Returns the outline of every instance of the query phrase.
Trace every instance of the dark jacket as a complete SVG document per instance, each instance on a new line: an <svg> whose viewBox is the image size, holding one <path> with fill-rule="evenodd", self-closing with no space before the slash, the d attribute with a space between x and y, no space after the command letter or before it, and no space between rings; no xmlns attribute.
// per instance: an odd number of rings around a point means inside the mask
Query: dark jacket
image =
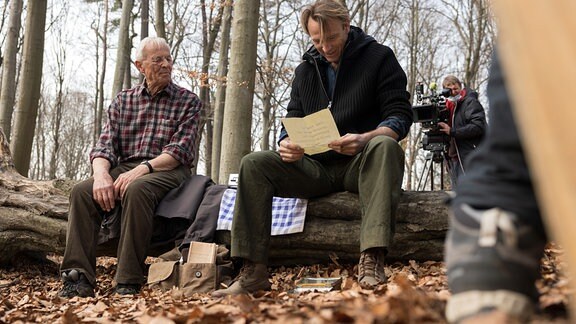
<svg viewBox="0 0 576 324"><path fill-rule="evenodd" d="M451 137L455 146L455 152L450 152L455 158L459 158L462 166L467 167L464 162L469 154L479 145L483 138L486 130L486 118L484 109L478 99L478 94L470 89L466 89L466 95L456 103L452 117Z"/></svg>
<svg viewBox="0 0 576 324"><path fill-rule="evenodd" d="M303 56L303 61L296 69L291 92L291 99L288 105L286 117L303 117L328 107L330 107L340 134L354 133L359 134L371 131L380 126L388 126L400 135L400 140L406 136L412 123L412 115L409 94L406 90L407 82L406 76L391 49L379 43L372 37L367 35L359 28L351 26L346 46L340 62L336 77L333 98L328 98L326 70L329 64L313 46ZM341 158L346 156L330 151L312 156L318 160ZM279 141L288 135L283 127Z"/></svg>

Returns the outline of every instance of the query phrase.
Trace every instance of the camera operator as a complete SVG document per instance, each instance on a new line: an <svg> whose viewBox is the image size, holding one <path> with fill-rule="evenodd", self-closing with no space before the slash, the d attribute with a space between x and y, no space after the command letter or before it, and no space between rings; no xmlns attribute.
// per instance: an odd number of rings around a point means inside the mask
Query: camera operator
<svg viewBox="0 0 576 324"><path fill-rule="evenodd" d="M485 133L486 127L486 122L485 111L479 101L477 92L473 91L468 88L463 88L460 80L456 77L452 75L448 75L444 79L442 83L443 88L450 90L450 95L447 99L446 106L450 113L449 123L439 122L440 131L450 136L450 141L448 152L445 157L447 161L447 166L451 177L452 189L456 186L458 177L465 173L465 163L466 158L480 143Z"/></svg>

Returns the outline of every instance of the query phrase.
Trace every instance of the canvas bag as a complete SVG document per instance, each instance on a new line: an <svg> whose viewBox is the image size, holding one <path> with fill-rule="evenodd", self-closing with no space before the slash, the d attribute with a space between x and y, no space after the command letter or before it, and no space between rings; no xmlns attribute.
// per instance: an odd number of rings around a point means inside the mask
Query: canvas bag
<svg viewBox="0 0 576 324"><path fill-rule="evenodd" d="M173 289L172 293L174 297L188 297L195 293L207 293L215 290L219 288L221 283L229 284L232 278L233 270L233 264L230 258L229 250L223 245L219 245L217 252L216 263L180 263L181 255L177 248L161 256L162 261L150 264L147 282L150 288L159 289L164 292Z"/></svg>

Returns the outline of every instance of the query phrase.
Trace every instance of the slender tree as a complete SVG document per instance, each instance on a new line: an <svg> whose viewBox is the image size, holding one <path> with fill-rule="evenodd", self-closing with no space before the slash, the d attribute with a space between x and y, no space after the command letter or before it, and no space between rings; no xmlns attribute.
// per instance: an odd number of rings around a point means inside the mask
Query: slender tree
<svg viewBox="0 0 576 324"><path fill-rule="evenodd" d="M56 69L55 73L57 94L53 106L52 138L52 142L53 146L51 150L49 167L48 172L48 179L56 179L57 165L59 158L61 143L61 133L60 133L62 122L65 97L67 95L64 83L65 81L65 77L66 51L64 47L64 44L60 43L62 46L56 49Z"/></svg>
<svg viewBox="0 0 576 324"><path fill-rule="evenodd" d="M17 171L23 176L27 176L29 168L30 158L38 108L38 102L40 95L43 62L44 40L47 5L47 0L29 0L27 4L28 11L26 19L26 34L24 38L23 61L21 80L21 85L18 92L18 102L15 114L14 137L11 143L11 149Z"/></svg>
<svg viewBox="0 0 576 324"><path fill-rule="evenodd" d="M259 0L240 0L235 2L231 46L231 66L228 76L224 117L222 155L219 176L219 183L226 183L230 174L237 172L242 157L250 152L252 108L254 92L257 47Z"/></svg>
<svg viewBox="0 0 576 324"><path fill-rule="evenodd" d="M211 178L217 180L219 179L222 138L223 117L224 113L226 90L226 76L228 72L228 58L230 43L230 32L232 20L232 11L233 5L232 1L226 1L224 4L224 8L222 22L222 29L220 39L220 48L218 69L217 76L217 88L216 92L213 119L212 156Z"/></svg>
<svg viewBox="0 0 576 324"><path fill-rule="evenodd" d="M107 69L108 53L108 42L109 10L109 0L103 0L104 7L103 10L104 20L102 24L102 29L96 28L95 32L97 40L96 47L97 82L97 91L94 115L94 125L92 135L93 140L96 141L102 127L102 121L104 113L105 87L105 81ZM101 68L98 74L98 54L100 50L102 51ZM100 39L101 43L101 50L98 44Z"/></svg>
<svg viewBox="0 0 576 324"><path fill-rule="evenodd" d="M216 39L219 33L222 21L222 17L225 6L225 0L221 0L217 12L213 12L215 5L207 6L205 0L201 0L202 22L203 27L202 48L203 48L199 95L203 103L202 115L203 119L202 125L205 131L204 142L206 146L205 148L206 160L206 172L210 175L212 166L211 164L212 132L212 121L213 111L210 87L210 66L213 54L215 49Z"/></svg>
<svg viewBox="0 0 576 324"><path fill-rule="evenodd" d="M149 0L142 0L141 7L141 19L140 38L141 40L149 36ZM142 82L144 77L142 74L139 74L139 81Z"/></svg>
<svg viewBox="0 0 576 324"><path fill-rule="evenodd" d="M113 85L112 88L112 94L115 95L122 90L126 73L126 69L129 69L130 55L130 42L129 31L131 16L131 12L134 4L133 0L122 0L122 15L120 23L116 61Z"/></svg>
<svg viewBox="0 0 576 324"><path fill-rule="evenodd" d="M164 0L156 0L155 3L155 27L156 33L158 37L161 37L166 39L166 27L164 15Z"/></svg>
<svg viewBox="0 0 576 324"><path fill-rule="evenodd" d="M2 67L2 84L0 100L0 127L4 130L7 142L11 141L10 140L12 117L15 100L16 86L16 71L17 63L16 61L18 49L18 42L20 30L22 9L23 5L23 0L12 0L10 7L10 16Z"/></svg>

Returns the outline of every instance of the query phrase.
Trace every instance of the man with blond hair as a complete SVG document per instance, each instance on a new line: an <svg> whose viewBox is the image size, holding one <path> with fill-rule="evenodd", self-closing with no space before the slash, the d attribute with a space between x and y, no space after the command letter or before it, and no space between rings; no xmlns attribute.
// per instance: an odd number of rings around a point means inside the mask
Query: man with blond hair
<svg viewBox="0 0 576 324"><path fill-rule="evenodd" d="M308 198L316 197L339 191L350 191L359 193L362 215L360 241L360 259L358 267L358 281L361 286L371 289L386 283L384 259L394 234L395 212L400 197L404 166L404 153L398 142L406 136L412 123L412 116L406 76L391 49L381 44L358 28L350 25L349 12L345 6L335 0L320 0L303 8L301 15L301 25L305 33L309 35L313 46L304 54L302 63L296 68L286 117L303 117L326 108L330 109L342 137L328 144L330 151L307 156L299 143L292 142L284 128L280 134L278 151L255 152L245 156L241 162L231 237L231 256L243 260L243 267L236 281L228 288L215 291L212 296L244 294L270 289L267 266L270 241L273 196Z"/></svg>

